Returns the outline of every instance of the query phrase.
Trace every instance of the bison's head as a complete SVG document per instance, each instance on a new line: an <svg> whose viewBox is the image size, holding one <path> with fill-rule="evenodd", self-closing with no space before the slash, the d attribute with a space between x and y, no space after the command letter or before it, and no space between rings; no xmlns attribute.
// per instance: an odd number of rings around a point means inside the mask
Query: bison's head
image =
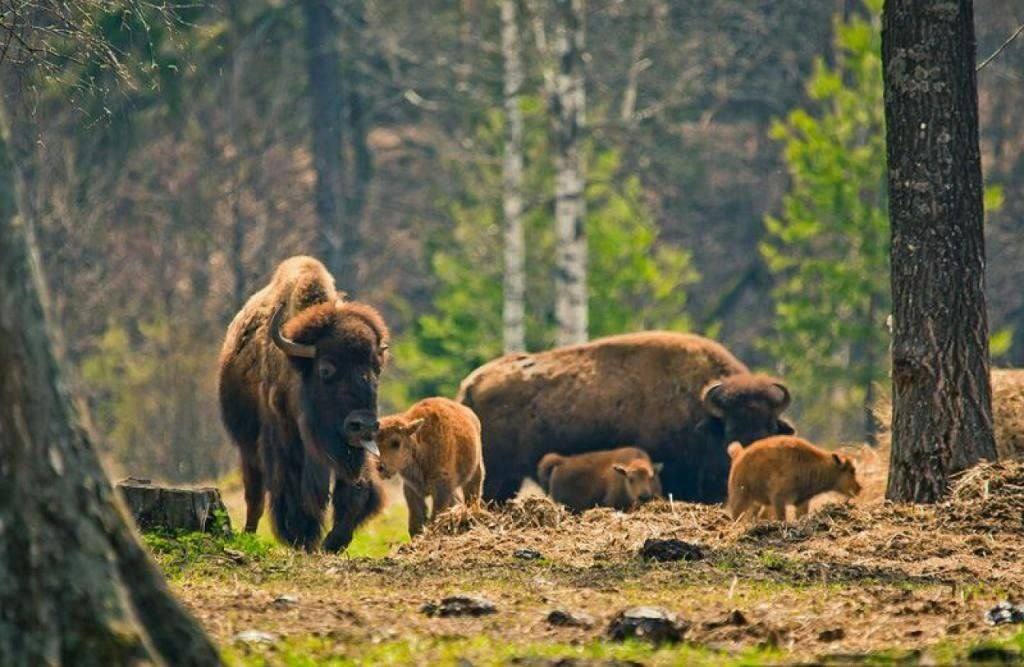
<svg viewBox="0 0 1024 667"><path fill-rule="evenodd" d="M716 430L720 430L726 443L737 441L745 446L757 440L774 435L793 434L794 428L779 416L790 404L790 393L781 381L764 375L741 373L718 380L708 385L703 391L702 402Z"/></svg>
<svg viewBox="0 0 1024 667"><path fill-rule="evenodd" d="M377 439L380 451L379 458L379 470L382 477L387 479L407 468L413 460L414 451L417 445L416 438L417 433L425 422L423 418L410 420L401 415L392 415L382 419Z"/></svg>
<svg viewBox="0 0 1024 667"><path fill-rule="evenodd" d="M335 463L355 476L361 468L364 450L376 454L377 400L379 377L387 355L389 335L382 318L374 308L360 302L321 303L304 310L290 320L284 323L284 304L275 312L269 327L269 334L274 344L286 354L300 375L299 397L301 413L298 418L304 441L315 446Z"/></svg>

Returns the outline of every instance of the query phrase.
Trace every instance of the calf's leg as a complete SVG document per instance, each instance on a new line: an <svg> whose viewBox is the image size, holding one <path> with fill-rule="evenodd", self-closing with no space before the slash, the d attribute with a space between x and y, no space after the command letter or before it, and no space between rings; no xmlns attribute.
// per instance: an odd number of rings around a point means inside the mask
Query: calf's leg
<svg viewBox="0 0 1024 667"><path fill-rule="evenodd" d="M403 486L403 492L405 497L409 515L408 520L408 528L411 537L415 537L421 533L426 521L426 514L427 510L426 503L424 496L419 490L404 481Z"/></svg>
<svg viewBox="0 0 1024 667"><path fill-rule="evenodd" d="M483 464L479 463L475 471L461 488L463 492L463 498L466 505L471 507L479 504L481 498L485 474Z"/></svg>

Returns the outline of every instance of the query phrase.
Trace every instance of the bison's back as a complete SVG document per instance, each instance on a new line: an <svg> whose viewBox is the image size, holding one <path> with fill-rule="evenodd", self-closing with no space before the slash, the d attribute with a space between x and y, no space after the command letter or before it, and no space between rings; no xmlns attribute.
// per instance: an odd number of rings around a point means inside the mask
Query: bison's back
<svg viewBox="0 0 1024 667"><path fill-rule="evenodd" d="M598 339L589 343L528 355L509 355L486 364L467 377L460 388L459 399L477 412L483 425L484 452L488 465L512 466L532 476L538 459L549 450L566 454L612 448L629 441L652 453L675 437L701 413L700 391L709 380L746 370L745 366L719 344L699 336L667 332L645 332Z"/></svg>

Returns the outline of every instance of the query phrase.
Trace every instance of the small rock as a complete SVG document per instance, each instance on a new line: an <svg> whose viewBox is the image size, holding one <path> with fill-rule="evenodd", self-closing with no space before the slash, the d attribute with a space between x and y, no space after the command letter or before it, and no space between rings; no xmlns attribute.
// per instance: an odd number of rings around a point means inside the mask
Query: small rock
<svg viewBox="0 0 1024 667"><path fill-rule="evenodd" d="M614 641L623 641L630 638L642 639L656 644L667 643L675 643L682 640L688 626L677 619L675 615L660 608L654 607L634 607L619 612L612 620L607 631L608 637Z"/></svg>
<svg viewBox="0 0 1024 667"><path fill-rule="evenodd" d="M237 633L232 639L233 642L237 642L251 644L271 644L277 641L277 636L271 633L257 630L248 630Z"/></svg>
<svg viewBox="0 0 1024 667"><path fill-rule="evenodd" d="M537 560L542 558L542 554L538 551L530 549L518 549L513 552L513 557L524 560Z"/></svg>
<svg viewBox="0 0 1024 667"><path fill-rule="evenodd" d="M477 617L496 613L497 609L493 603L485 598L473 596L451 596L443 599L438 603L427 603L421 607L421 611L431 617L436 616L445 617L468 616Z"/></svg>
<svg viewBox="0 0 1024 667"><path fill-rule="evenodd" d="M547 621L550 625L562 627L574 627L588 629L592 627L595 623L594 618L584 613L576 613L559 609L551 611L547 617Z"/></svg>
<svg viewBox="0 0 1024 667"><path fill-rule="evenodd" d="M283 594L276 597L271 603L274 608L281 609L288 608L297 604L299 599L295 596L286 594Z"/></svg>
<svg viewBox="0 0 1024 667"><path fill-rule="evenodd" d="M1016 623L1024 623L1024 605L1014 605L1007 601L1002 601L987 611L985 615L985 620L991 625L996 625Z"/></svg>
<svg viewBox="0 0 1024 667"><path fill-rule="evenodd" d="M234 564L243 564L247 561L247 557L245 553L237 550L226 547L224 547L223 552Z"/></svg>
<svg viewBox="0 0 1024 667"><path fill-rule="evenodd" d="M726 618L722 620L710 621L703 624L704 629L711 630L728 626L747 626L749 623L743 612L738 609L734 609L728 614Z"/></svg>
<svg viewBox="0 0 1024 667"><path fill-rule="evenodd" d="M664 539L648 538L644 543L640 551L641 557L647 560L652 560L660 562L665 562L682 560L689 561L702 560L705 556L702 548L698 545L687 543L677 539Z"/></svg>
<svg viewBox="0 0 1024 667"><path fill-rule="evenodd" d="M845 630L840 627L838 628L832 628L821 631L818 635L818 640L824 642L833 642L845 638Z"/></svg>

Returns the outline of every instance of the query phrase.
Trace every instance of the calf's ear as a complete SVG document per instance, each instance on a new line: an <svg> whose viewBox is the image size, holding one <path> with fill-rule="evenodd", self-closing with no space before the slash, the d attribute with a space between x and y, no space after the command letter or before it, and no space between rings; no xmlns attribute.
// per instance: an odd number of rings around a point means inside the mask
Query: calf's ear
<svg viewBox="0 0 1024 667"><path fill-rule="evenodd" d="M663 471L664 464L660 462L658 463L653 464L653 469L655 473L655 474L659 474Z"/></svg>
<svg viewBox="0 0 1024 667"><path fill-rule="evenodd" d="M837 467L842 468L844 467L844 462L842 458L837 454L833 452L832 457L833 461Z"/></svg>
<svg viewBox="0 0 1024 667"><path fill-rule="evenodd" d="M777 434L782 435L796 435L796 429L791 423L784 419L779 418L777 421Z"/></svg>
<svg viewBox="0 0 1024 667"><path fill-rule="evenodd" d="M621 475L626 476L628 473L627 469L624 466L616 464L612 466L614 470Z"/></svg>
<svg viewBox="0 0 1024 667"><path fill-rule="evenodd" d="M425 421L425 418L419 418L407 424L405 428L406 433L410 435L414 434L421 428Z"/></svg>

